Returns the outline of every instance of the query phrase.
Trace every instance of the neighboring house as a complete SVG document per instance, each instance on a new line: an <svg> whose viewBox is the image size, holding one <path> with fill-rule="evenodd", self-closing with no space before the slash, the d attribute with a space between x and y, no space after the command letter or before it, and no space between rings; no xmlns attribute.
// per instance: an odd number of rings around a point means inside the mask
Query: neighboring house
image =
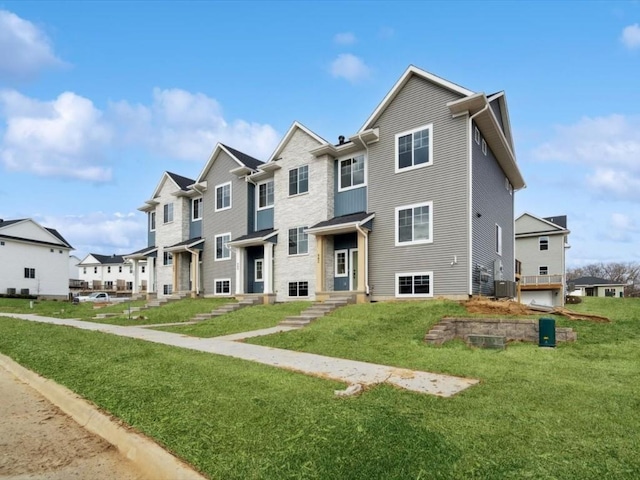
<svg viewBox="0 0 640 480"><path fill-rule="evenodd" d="M568 281L574 288L570 294L580 296L607 297L624 297L624 292L625 284L617 283L599 277L587 276Z"/></svg>
<svg viewBox="0 0 640 480"><path fill-rule="evenodd" d="M135 275L133 263L124 259L122 255L103 255L90 253L78 264L80 279L83 283L84 289L97 290L103 290L114 293L121 292L131 293L133 290ZM144 262L135 267L142 271L145 266Z"/></svg>
<svg viewBox="0 0 640 480"><path fill-rule="evenodd" d="M566 251L569 247L568 241L567 216L561 216L541 218L529 213L524 213L515 220L516 239L516 257L521 267L519 283L519 297L521 302L528 304L532 303L551 306L560 306L564 305L566 279L565 274L566 266L565 257Z"/></svg>
<svg viewBox="0 0 640 480"><path fill-rule="evenodd" d="M69 279L72 280L79 280L80 278L80 270L78 266L78 265L81 261L82 260L78 257L74 255L70 255L69 258Z"/></svg>
<svg viewBox="0 0 640 480"><path fill-rule="evenodd" d="M262 295L265 300L324 299L337 292L350 292L358 301L442 297L461 299L474 295L495 295L496 282L515 284L514 193L525 185L516 162L505 93L486 94L473 92L411 65L356 133L333 144L295 121L266 163L219 144L196 182L164 192L160 185L143 210L151 214L171 196L194 198L199 194L203 197L202 227L198 235L187 234L184 225L173 246L189 252L198 246L203 269L191 279L203 288L190 291L207 295ZM140 255L146 255L172 242L160 241L160 231Z"/></svg>
<svg viewBox="0 0 640 480"><path fill-rule="evenodd" d="M23 293L45 298L68 298L69 290L69 252L74 249L55 229L43 227L32 219L4 220L0 218L0 294Z"/></svg>

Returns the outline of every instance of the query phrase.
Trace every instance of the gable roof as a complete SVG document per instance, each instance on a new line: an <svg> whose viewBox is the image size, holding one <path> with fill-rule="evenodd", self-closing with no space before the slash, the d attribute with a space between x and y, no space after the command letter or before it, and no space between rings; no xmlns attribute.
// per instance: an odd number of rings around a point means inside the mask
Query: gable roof
<svg viewBox="0 0 640 480"><path fill-rule="evenodd" d="M174 182L180 189L186 191L188 190L188 186L192 185L195 181L189 178L167 171L166 173Z"/></svg>
<svg viewBox="0 0 640 480"><path fill-rule="evenodd" d="M123 257L124 256L112 254L114 255L109 255L89 254L92 255L99 263L104 264L120 264L124 263L124 261Z"/></svg>
<svg viewBox="0 0 640 480"><path fill-rule="evenodd" d="M263 162L253 157L221 143L217 143L212 152L208 160L197 179L197 183L203 182L206 176L220 154L221 152L225 152L240 168L244 167L250 171L254 171L265 162Z"/></svg>
<svg viewBox="0 0 640 480"><path fill-rule="evenodd" d="M297 121L295 120L291 126L283 137L266 163L270 163L278 159L279 154L280 154L295 132L298 129L304 132L310 136L317 141L321 145L330 143L323 138Z"/></svg>
<svg viewBox="0 0 640 480"><path fill-rule="evenodd" d="M576 286L592 286L609 285L624 286L624 283L618 283L605 279L599 277L591 276L585 276L572 280L568 280L568 282L573 284Z"/></svg>
<svg viewBox="0 0 640 480"><path fill-rule="evenodd" d="M495 93L488 96L488 101L491 103L496 102L499 104L501 115L501 125L502 125L504 134L510 145L513 150L514 146L510 121L506 99L506 95L504 91L500 91Z"/></svg>
<svg viewBox="0 0 640 480"><path fill-rule="evenodd" d="M362 132L373 127L375 123L384 111L413 76L417 76L432 83L465 97L475 94L474 92L419 68L411 64L400 78L365 122L358 132Z"/></svg>
<svg viewBox="0 0 640 480"><path fill-rule="evenodd" d="M567 216L560 216L544 218L525 212L515 219L516 228L516 238L530 236L562 234L568 234L571 232L566 228ZM518 222L525 217L528 217L534 220L540 226L534 230L530 230L522 232L518 232ZM552 218L561 223L553 223Z"/></svg>
<svg viewBox="0 0 640 480"><path fill-rule="evenodd" d="M52 240L58 240L50 242L45 240L31 238L20 235L21 236L9 235L0 233L0 237L16 240L23 241L50 246L63 247L73 250L73 248L70 244L56 229L44 227L37 222L30 218L22 218L24 219L5 220L0 218L0 230L4 229L12 225L16 225L22 223L29 222L33 224L38 228L45 231L49 235L53 236Z"/></svg>

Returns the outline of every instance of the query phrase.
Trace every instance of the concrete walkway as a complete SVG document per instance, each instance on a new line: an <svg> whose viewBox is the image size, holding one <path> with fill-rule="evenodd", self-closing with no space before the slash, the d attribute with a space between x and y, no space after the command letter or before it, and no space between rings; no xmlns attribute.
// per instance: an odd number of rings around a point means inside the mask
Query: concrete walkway
<svg viewBox="0 0 640 480"><path fill-rule="evenodd" d="M278 327L212 338L199 338L133 326L119 326L68 319L60 319L27 314L0 314L3 316L38 322L60 325L101 332L199 351L238 358L347 383L368 386L382 383L386 383L415 392L447 397L451 396L477 383L477 380L392 367L370 363L242 343L237 342L243 339L296 329L291 327Z"/></svg>

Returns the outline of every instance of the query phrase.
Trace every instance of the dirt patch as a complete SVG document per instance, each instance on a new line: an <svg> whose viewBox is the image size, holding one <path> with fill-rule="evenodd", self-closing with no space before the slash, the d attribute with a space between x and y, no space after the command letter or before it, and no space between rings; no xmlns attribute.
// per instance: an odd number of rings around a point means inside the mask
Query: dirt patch
<svg viewBox="0 0 640 480"><path fill-rule="evenodd" d="M125 480L142 480L146 478L108 442L88 432L29 386L19 381L10 373L0 366L0 450L0 478L7 479L20 478L58 480L91 478L97 480L110 480L115 478Z"/></svg>
<svg viewBox="0 0 640 480"><path fill-rule="evenodd" d="M584 320L596 322L607 323L611 321L609 318L603 316L580 313L570 311L562 307L556 307L543 310L536 308L510 300L495 300L475 297L463 303L468 312L472 313L494 315L510 315L521 316L534 315L538 316L546 314L560 315L571 320Z"/></svg>

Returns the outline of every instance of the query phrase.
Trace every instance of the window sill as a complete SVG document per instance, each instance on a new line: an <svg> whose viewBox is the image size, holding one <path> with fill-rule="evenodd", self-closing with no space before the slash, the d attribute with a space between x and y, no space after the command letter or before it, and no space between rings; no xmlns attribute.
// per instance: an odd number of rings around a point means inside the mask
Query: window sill
<svg viewBox="0 0 640 480"><path fill-rule="evenodd" d="M367 184L365 183L363 184L359 184L355 186L345 187L339 187L338 189L338 193L346 192L347 191L354 190L367 187Z"/></svg>
<svg viewBox="0 0 640 480"><path fill-rule="evenodd" d="M421 245L425 245L432 244L434 240L421 240L421 241L401 242L396 241L395 244L396 247L410 246Z"/></svg>
<svg viewBox="0 0 640 480"><path fill-rule="evenodd" d="M397 163L396 164L395 169L395 173L401 173L418 169L424 168L433 165L433 159L432 161L425 163L410 166L401 168L397 167ZM397 162L397 158L396 161Z"/></svg>
<svg viewBox="0 0 640 480"><path fill-rule="evenodd" d="M290 196L289 194L287 198L291 198L298 197L306 195L310 194L309 193L309 191L304 192L291 195Z"/></svg>

